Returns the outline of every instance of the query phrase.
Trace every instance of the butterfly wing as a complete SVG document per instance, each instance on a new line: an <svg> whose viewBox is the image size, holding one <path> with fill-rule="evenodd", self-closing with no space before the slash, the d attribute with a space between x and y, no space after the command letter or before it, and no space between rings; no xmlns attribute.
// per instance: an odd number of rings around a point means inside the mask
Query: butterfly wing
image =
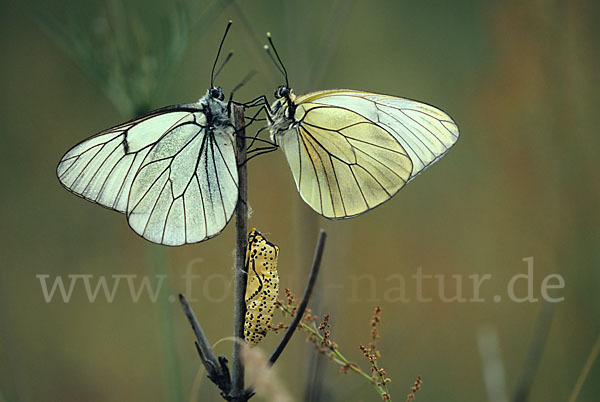
<svg viewBox="0 0 600 402"><path fill-rule="evenodd" d="M199 111L192 105L177 105L158 110L101 132L79 143L69 150L61 159L57 167L57 175L60 182L67 190L87 200L116 211L124 213L126 211L129 192L133 178L150 149L171 128L177 125L179 121L190 114Z"/></svg>
<svg viewBox="0 0 600 402"><path fill-rule="evenodd" d="M446 154L459 138L458 126L448 114L433 106L414 100L386 95L350 90L328 90L309 94L296 98L297 103L309 102L315 104L347 108L361 114L365 118L373 122L387 131L401 144L408 154L413 164L413 168L409 181L433 164Z"/></svg>
<svg viewBox="0 0 600 402"><path fill-rule="evenodd" d="M388 200L408 182L446 153L458 138L458 128L448 115L432 106L411 100L384 95L347 90L332 90L308 94L294 99L297 106L294 117L298 124L278 137L278 142L285 154L292 171L298 190L302 197L317 213L332 219L342 219L362 214Z"/></svg>
<svg viewBox="0 0 600 402"><path fill-rule="evenodd" d="M90 201L126 214L130 225L134 231L152 242L170 245L178 245L203 241L217 234L224 228L231 216L237 201L237 171L231 133L220 130L208 136L205 127L205 116L195 103L164 108L99 133L75 146L64 155L57 168L57 176L64 187L75 194Z"/></svg>
<svg viewBox="0 0 600 402"><path fill-rule="evenodd" d="M177 245L199 242L213 237L221 232L231 218L237 202L238 194L237 168L233 143L232 130L227 133L222 129L208 135L206 128L191 121L187 121L176 128L172 130L152 147L134 178L131 188L127 210L128 221L134 231L152 242L168 245Z"/></svg>
<svg viewBox="0 0 600 402"><path fill-rule="evenodd" d="M300 121L298 125L278 138L278 142L285 154L292 171L298 190L304 200L318 213L328 218L335 219L349 218L365 212L388 200L406 183L412 173L412 163L403 147L389 132L353 110L332 105L323 105L310 102L303 102L298 105L295 118Z"/></svg>

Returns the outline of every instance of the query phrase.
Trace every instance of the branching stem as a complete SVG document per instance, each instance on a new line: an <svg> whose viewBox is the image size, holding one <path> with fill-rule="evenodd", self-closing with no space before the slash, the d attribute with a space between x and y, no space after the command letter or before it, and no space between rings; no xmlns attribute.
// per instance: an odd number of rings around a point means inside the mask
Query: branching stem
<svg viewBox="0 0 600 402"><path fill-rule="evenodd" d="M247 205L248 187L247 164L238 164L238 182L239 196L236 208L236 247L234 281L234 338L244 340L244 323L246 311L245 298L247 275L244 268L248 228L248 209ZM244 370L241 358L241 342L234 342L232 358L232 378L231 401L241 402L247 400L244 391ZM236 131L236 141L237 161L246 161L246 147L245 126L244 107L240 105L233 105L234 123Z"/></svg>

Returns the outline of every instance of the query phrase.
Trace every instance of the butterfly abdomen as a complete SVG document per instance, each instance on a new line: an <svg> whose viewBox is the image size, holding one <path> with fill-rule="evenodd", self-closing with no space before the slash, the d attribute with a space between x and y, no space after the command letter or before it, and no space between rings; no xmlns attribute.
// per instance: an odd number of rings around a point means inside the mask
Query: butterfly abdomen
<svg viewBox="0 0 600 402"><path fill-rule="evenodd" d="M249 233L246 255L246 267L248 276L245 300L246 306L244 333L245 340L252 345L258 344L264 337L270 328L275 306L278 296L278 290L279 280L277 270L278 247L266 240L258 230L254 229Z"/></svg>

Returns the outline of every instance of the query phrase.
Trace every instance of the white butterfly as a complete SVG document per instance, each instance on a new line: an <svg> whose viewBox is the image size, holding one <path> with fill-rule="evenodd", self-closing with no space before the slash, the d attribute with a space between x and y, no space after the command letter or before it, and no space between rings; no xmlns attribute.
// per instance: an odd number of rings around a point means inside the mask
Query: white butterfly
<svg viewBox="0 0 600 402"><path fill-rule="evenodd" d="M433 106L409 99L360 91L343 89L319 91L296 97L292 92L287 82L287 73L274 48L287 84L274 91L276 99L268 111L268 125L272 142L282 149L290 166L298 191L305 202L318 213L330 219L341 219L353 217L368 211L390 199L407 183L446 154L459 138L458 126L446 113Z"/></svg>
<svg viewBox="0 0 600 402"><path fill-rule="evenodd" d="M62 185L71 192L87 200L125 214L131 228L138 234L151 242L173 246L204 241L220 233L231 218L238 199L238 179L233 126L230 110L222 89L212 84L214 76L214 65L210 90L196 103L176 105L157 110L99 133L76 145L63 156L57 167L57 175ZM231 21L219 48L219 52L229 28Z"/></svg>

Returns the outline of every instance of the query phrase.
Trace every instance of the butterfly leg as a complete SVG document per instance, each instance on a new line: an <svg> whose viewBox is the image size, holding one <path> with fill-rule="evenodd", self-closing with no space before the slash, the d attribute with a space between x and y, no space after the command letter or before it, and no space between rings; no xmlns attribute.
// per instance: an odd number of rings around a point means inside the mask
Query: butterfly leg
<svg viewBox="0 0 600 402"><path fill-rule="evenodd" d="M251 122L247 125L251 124L256 121L263 121L266 119L260 119L256 117L264 110L265 112L267 111L265 107L263 106L261 106L255 114L251 117L247 118Z"/></svg>
<svg viewBox="0 0 600 402"><path fill-rule="evenodd" d="M269 104L266 95L261 95L247 102L242 104L245 108L260 106L265 106Z"/></svg>
<svg viewBox="0 0 600 402"><path fill-rule="evenodd" d="M266 130L269 126L265 126L258 130L257 130L256 134L252 137L248 137L246 138L251 138L251 142L250 143L247 147L247 151L249 150L256 141L268 144L272 147L277 145L270 141L259 138L258 137L262 131ZM255 150L251 151L249 152L255 152L253 151Z"/></svg>
<svg viewBox="0 0 600 402"><path fill-rule="evenodd" d="M236 131L241 131L245 129L249 126L256 121L264 121L264 119L258 119L257 117L263 110L267 112L267 117L270 118L269 114L267 110L264 106L261 106L261 107L252 117L248 118L249 122L243 126L237 129L239 130Z"/></svg>
<svg viewBox="0 0 600 402"><path fill-rule="evenodd" d="M261 147L257 148L250 152L256 152L255 154L249 157L243 162L239 165L242 166L244 165L252 159L258 156L272 152L279 148L277 147L279 146L275 146L271 147Z"/></svg>
<svg viewBox="0 0 600 402"><path fill-rule="evenodd" d="M256 73L257 72L253 70L248 73L240 83L233 88L230 94L228 102L228 115L230 114L231 110L231 105L234 104L239 106L243 106L244 108L248 107L244 104L233 101L233 97L235 92L245 85Z"/></svg>

